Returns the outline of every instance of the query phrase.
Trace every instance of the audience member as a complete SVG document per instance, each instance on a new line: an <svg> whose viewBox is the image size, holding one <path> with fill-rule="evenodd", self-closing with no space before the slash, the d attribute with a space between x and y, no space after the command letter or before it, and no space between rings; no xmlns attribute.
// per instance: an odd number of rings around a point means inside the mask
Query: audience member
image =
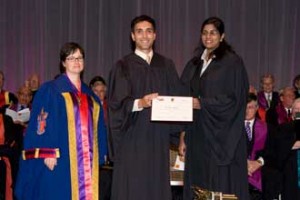
<svg viewBox="0 0 300 200"><path fill-rule="evenodd" d="M40 86L40 79L38 75L38 74L35 73L31 75L28 80L30 89L31 89L32 93L32 99L31 103L32 102L35 95L37 91Z"/></svg>
<svg viewBox="0 0 300 200"><path fill-rule="evenodd" d="M300 115L300 97L294 101L292 108L292 116L293 120L289 122L284 123L279 126L280 137L278 141L277 155L278 163L280 163L282 171L282 177L283 175L282 181L283 185L282 196L282 200L293 200L300 199ZM298 115L298 118L295 117Z"/></svg>
<svg viewBox="0 0 300 200"><path fill-rule="evenodd" d="M101 200L110 200L111 198L111 194L112 174L112 164L110 161L109 157L105 157L105 165L101 166L100 169L100 186L101 190L99 196ZM91 79L89 86L92 90L99 98L102 104L104 113L104 118L107 125L107 109L106 88L106 83L104 79L100 76L96 76Z"/></svg>
<svg viewBox="0 0 300 200"><path fill-rule="evenodd" d="M275 126L275 127L281 124L292 120L292 105L295 99L294 89L291 87L286 87L281 90L280 91L280 100L277 105L269 109L268 110L266 114L266 121L271 124Z"/></svg>
<svg viewBox="0 0 300 200"><path fill-rule="evenodd" d="M99 98L103 106L104 112L105 123L106 121L107 123L107 105L106 92L107 88L105 80L100 76L96 76L92 78L89 84L89 86L92 90Z"/></svg>
<svg viewBox="0 0 300 200"><path fill-rule="evenodd" d="M262 184L263 180L262 176L262 172L261 170L265 162L265 158L268 154L268 152L272 152L271 147L267 142L270 138L272 129L265 122L255 116L257 116L258 106L256 94L250 93L248 97L248 102L246 110L245 123L245 127L247 135L248 170L248 177L250 197L251 200L259 200L266 199L266 197L263 197L264 195Z"/></svg>
<svg viewBox="0 0 300 200"><path fill-rule="evenodd" d="M274 91L275 83L275 79L273 75L269 74L266 74L261 77L261 88L262 90L258 92L257 97L258 95L258 104L261 109L258 114L259 114L259 116L263 121L267 120L265 119L266 115L266 111L271 108L273 108L278 104L279 100L279 96L278 92Z"/></svg>

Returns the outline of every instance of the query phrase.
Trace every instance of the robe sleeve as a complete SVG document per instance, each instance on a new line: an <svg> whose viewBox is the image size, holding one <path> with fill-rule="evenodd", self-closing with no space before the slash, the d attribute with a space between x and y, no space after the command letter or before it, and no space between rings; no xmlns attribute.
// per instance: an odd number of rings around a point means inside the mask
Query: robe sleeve
<svg viewBox="0 0 300 200"><path fill-rule="evenodd" d="M110 156L112 160L117 153L120 142L123 136L122 133L126 132L131 122L131 119L134 114L132 110L135 99L131 96L131 84L128 75L127 66L124 61L119 61L110 73L109 81L108 100L108 115L109 133L110 147L109 147L111 155Z"/></svg>
<svg viewBox="0 0 300 200"><path fill-rule="evenodd" d="M52 134L53 130L50 125L55 123L55 116L52 116L52 113L55 109L50 106L51 105L50 101L53 100L53 90L51 93L51 87L49 83L45 83L45 84L41 86L36 95L33 104L29 124L26 130L24 140L24 147L23 147L25 151L30 149L34 150L42 148L57 149L58 147L54 139L59 137ZM26 199L27 197L26 191L33 187L29 184L33 181L30 179L37 178L32 174L36 174L43 170L44 166L43 161L45 159L33 159L25 160L22 158L20 158L20 164L19 169L18 176L17 180L15 190L15 194L18 199ZM38 118L43 112L46 114L45 119L46 125L38 132L39 126L38 128L39 122Z"/></svg>

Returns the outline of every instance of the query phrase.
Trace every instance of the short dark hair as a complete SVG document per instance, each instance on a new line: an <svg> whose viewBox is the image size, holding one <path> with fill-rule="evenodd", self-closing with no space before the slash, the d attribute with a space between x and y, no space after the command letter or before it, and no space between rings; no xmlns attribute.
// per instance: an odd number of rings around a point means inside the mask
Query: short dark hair
<svg viewBox="0 0 300 200"><path fill-rule="evenodd" d="M154 19L147 15L142 15L135 17L131 22L131 31L133 34L135 26L135 25L140 22L146 21L150 23L151 24L152 24L154 32L156 32L156 24Z"/></svg>
<svg viewBox="0 0 300 200"><path fill-rule="evenodd" d="M100 82L104 85L106 86L106 83L103 77L99 76L96 76L92 78L89 84L89 87L92 88L96 82Z"/></svg>
<svg viewBox="0 0 300 200"><path fill-rule="evenodd" d="M251 101L256 101L257 103L257 97L254 93L250 93L248 94L247 103L253 102Z"/></svg>
<svg viewBox="0 0 300 200"><path fill-rule="evenodd" d="M72 54L78 50L79 50L83 57L83 58L85 57L85 53L83 48L78 44L74 42L67 42L69 43L65 43L61 48L60 53L60 72L63 73L65 72L65 68L64 68L63 64L68 56Z"/></svg>

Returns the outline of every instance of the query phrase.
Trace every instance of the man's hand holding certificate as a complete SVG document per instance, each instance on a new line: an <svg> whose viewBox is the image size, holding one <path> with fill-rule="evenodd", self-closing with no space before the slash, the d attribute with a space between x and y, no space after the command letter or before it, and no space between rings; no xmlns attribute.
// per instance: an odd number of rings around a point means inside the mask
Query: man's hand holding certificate
<svg viewBox="0 0 300 200"><path fill-rule="evenodd" d="M158 97L152 100L152 107L151 120L154 121L176 121L189 122L193 121L193 101L192 97L167 96L158 96Z"/></svg>

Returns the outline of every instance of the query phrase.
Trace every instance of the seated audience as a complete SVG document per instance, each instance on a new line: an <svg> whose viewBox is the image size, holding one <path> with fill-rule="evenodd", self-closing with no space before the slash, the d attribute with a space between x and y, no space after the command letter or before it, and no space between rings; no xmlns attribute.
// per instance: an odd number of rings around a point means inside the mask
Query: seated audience
<svg viewBox="0 0 300 200"><path fill-rule="evenodd" d="M278 140L277 149L276 147L277 153L277 159L280 167L282 171L282 181L283 185L282 196L282 200L296 200L300 199L300 139L300 118L296 119L296 112L299 116L300 110L300 98L297 98L294 102L292 108L292 121L281 124L279 127L280 138Z"/></svg>

